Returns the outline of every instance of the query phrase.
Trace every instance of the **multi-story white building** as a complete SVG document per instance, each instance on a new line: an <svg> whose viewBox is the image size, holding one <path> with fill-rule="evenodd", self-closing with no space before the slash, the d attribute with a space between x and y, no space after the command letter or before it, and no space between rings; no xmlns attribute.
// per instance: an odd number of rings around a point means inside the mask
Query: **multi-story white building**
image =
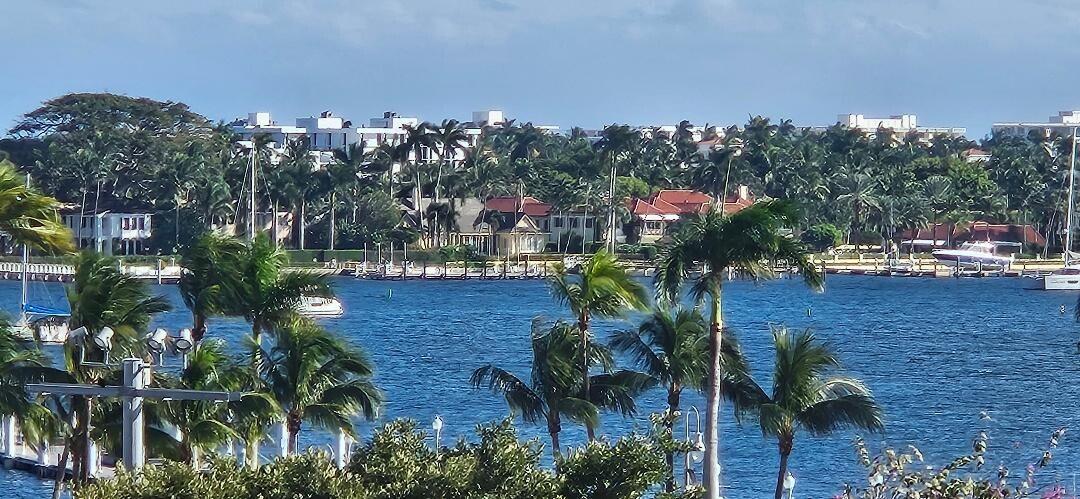
<svg viewBox="0 0 1080 499"><path fill-rule="evenodd" d="M1070 110L1068 111L1059 111L1056 116L1052 116L1045 122L1013 122L993 123L992 128L992 134L1014 137L1028 137L1030 133L1034 132L1044 137L1048 137L1056 132L1061 135L1071 135L1074 128L1080 127L1080 110Z"/></svg>
<svg viewBox="0 0 1080 499"><path fill-rule="evenodd" d="M842 114L837 116L837 123L848 128L859 130L868 135L873 135L879 129L887 129L892 130L900 140L910 133L916 133L919 137L924 139L939 135L944 135L952 137L961 137L966 135L966 127L929 127L919 126L917 115L911 114L893 115L881 118L875 117L870 117L860 114ZM809 129L818 132L826 130L830 127L816 126Z"/></svg>
<svg viewBox="0 0 1080 499"><path fill-rule="evenodd" d="M62 214L62 221L72 232L79 248L91 248L100 253L107 255L119 254L124 255L143 254L152 231L152 215L147 213L124 213L107 211L96 214L85 214L80 217L79 213Z"/></svg>

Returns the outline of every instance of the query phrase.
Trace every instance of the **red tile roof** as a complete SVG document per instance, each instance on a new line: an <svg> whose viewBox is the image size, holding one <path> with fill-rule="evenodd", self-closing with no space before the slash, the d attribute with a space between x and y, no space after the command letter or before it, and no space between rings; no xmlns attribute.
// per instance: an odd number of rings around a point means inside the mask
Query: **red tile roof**
<svg viewBox="0 0 1080 499"><path fill-rule="evenodd" d="M513 197L497 197L489 199L485 204L485 209L495 211L506 213L516 213L521 212L533 217L547 217L551 211L552 206L528 195L523 198Z"/></svg>
<svg viewBox="0 0 1080 499"><path fill-rule="evenodd" d="M713 203L713 197L701 192L690 190L661 190L645 199L633 198L630 202L630 212L638 216L651 215L687 215L705 213ZM753 204L752 200L731 196L724 203L724 214L731 214L739 211Z"/></svg>
<svg viewBox="0 0 1080 499"><path fill-rule="evenodd" d="M955 243L970 241L981 241L1026 242L1033 245L1040 246L1045 245L1045 238L1030 225L1004 224L991 224L987 222L978 221L968 224L960 224L953 227L951 240ZM948 224L940 223L935 226L912 231L905 231L900 235L904 240L928 240L947 241L949 232Z"/></svg>

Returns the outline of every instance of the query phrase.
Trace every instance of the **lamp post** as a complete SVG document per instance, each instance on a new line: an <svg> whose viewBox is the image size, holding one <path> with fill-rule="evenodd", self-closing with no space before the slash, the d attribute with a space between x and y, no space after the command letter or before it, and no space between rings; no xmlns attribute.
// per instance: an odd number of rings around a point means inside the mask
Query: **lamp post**
<svg viewBox="0 0 1080 499"><path fill-rule="evenodd" d="M690 408L695 414L695 439L691 442L690 433L690 410L687 411L685 419L685 442L693 447L684 454L684 487L688 489L693 483L693 469L691 463L697 464L703 460L705 448L701 431L700 411L696 407L692 406Z"/></svg>
<svg viewBox="0 0 1080 499"><path fill-rule="evenodd" d="M441 433L444 426L444 422L440 415L436 415L432 423L432 428L435 434L435 449L437 454L439 453L441 446Z"/></svg>
<svg viewBox="0 0 1080 499"><path fill-rule="evenodd" d="M795 477L788 471L783 481L783 489L786 494L788 499L793 499L793 492L796 482Z"/></svg>
<svg viewBox="0 0 1080 499"><path fill-rule="evenodd" d="M720 214L722 215L725 206L730 176L730 172L733 161L736 157L740 156L742 152L743 144L742 140L737 137L730 140L726 146L730 151L727 158L727 169L725 177L723 192L719 193L718 192L720 209Z"/></svg>

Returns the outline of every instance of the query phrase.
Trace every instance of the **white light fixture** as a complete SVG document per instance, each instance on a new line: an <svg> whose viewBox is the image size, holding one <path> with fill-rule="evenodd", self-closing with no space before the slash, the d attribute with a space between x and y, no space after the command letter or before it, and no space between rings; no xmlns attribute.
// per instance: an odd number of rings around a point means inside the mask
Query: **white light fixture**
<svg viewBox="0 0 1080 499"><path fill-rule="evenodd" d="M110 328L106 326L101 329L93 338L94 344L103 351L107 351L111 350L111 340L114 335L114 331Z"/></svg>
<svg viewBox="0 0 1080 499"><path fill-rule="evenodd" d="M440 415L436 415L432 423L432 428L436 433L440 432L443 428L444 422Z"/></svg>
<svg viewBox="0 0 1080 499"><path fill-rule="evenodd" d="M699 463L703 460L705 447L703 440L703 436L701 432L697 432L695 441L693 449L689 453L691 458L694 463Z"/></svg>
<svg viewBox="0 0 1080 499"><path fill-rule="evenodd" d="M194 346L194 342L191 329L187 328L184 328L179 331L178 335L174 340L174 346L178 352L185 353L191 350Z"/></svg>
<svg viewBox="0 0 1080 499"><path fill-rule="evenodd" d="M88 331L85 327L80 327L70 331L67 336L67 340L76 345L82 343L87 335Z"/></svg>
<svg viewBox="0 0 1080 499"><path fill-rule="evenodd" d="M154 331L146 335L146 344L150 351L154 353L161 353L165 350L168 334L166 330L162 328L159 328Z"/></svg>
<svg viewBox="0 0 1080 499"><path fill-rule="evenodd" d="M787 472L783 482L783 489L789 492L793 491L794 487L795 487L796 481L795 477L789 472Z"/></svg>

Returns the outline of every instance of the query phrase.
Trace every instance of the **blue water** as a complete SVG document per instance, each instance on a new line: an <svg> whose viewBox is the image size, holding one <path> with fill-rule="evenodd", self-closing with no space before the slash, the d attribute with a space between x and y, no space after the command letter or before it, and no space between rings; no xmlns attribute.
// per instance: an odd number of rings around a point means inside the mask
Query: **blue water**
<svg viewBox="0 0 1080 499"><path fill-rule="evenodd" d="M849 371L866 381L887 413L887 432L866 438L874 447L917 445L931 462L941 464L969 451L972 438L982 429L991 436L987 472L996 474L997 462L1006 462L1016 476L1040 456L1050 432L1062 426L1078 430L1076 410L1080 395L1080 358L1077 354L1078 328L1070 315L1075 294L1023 290L1031 281L1016 279L934 279L830 277L826 293L812 293L791 279L761 283L735 282L725 287L726 320L735 328L760 382L767 385L771 360L769 326L782 323L794 328L811 327L836 347ZM389 395L383 418L409 417L427 424L438 413L446 420L445 439L471 435L474 424L503 418L508 412L502 397L469 388L467 381L472 369L490 362L528 376L530 320L535 316L564 317L568 315L549 298L545 284L537 281L395 282L340 279L336 288L347 309L346 316L324 322L348 341L367 350L377 364L377 382ZM798 435L790 464L800 498L827 498L837 493L845 482L865 483L850 443L856 432L847 429L825 438ZM777 462L775 442L764 439L751 420L739 428L726 413L722 433L722 455L729 498L756 498L771 494ZM640 399L637 419L605 415L602 432L613 436L648 427L647 414L662 409L665 398L659 389ZM1060 481L1071 489L1080 461L1077 442L1068 433L1044 479ZM0 471L0 490L14 491L14 497L38 497L41 483L28 475ZM209 335L236 342L249 328L241 321L220 319L213 321ZM160 287L179 307L157 321L174 328L190 320L173 287ZM0 282L0 303L11 310L17 302L18 285ZM302 445L324 446L331 442L328 435L309 428L302 436ZM583 442L584 430L567 423L561 437L565 446ZM632 320L599 322L595 333L603 339L615 328L630 327ZM542 426L521 425L522 436L549 442ZM47 292L39 283L34 294L62 297L58 287ZM703 407L700 395L685 396L685 404ZM991 421L980 419L980 411L988 411Z"/></svg>

